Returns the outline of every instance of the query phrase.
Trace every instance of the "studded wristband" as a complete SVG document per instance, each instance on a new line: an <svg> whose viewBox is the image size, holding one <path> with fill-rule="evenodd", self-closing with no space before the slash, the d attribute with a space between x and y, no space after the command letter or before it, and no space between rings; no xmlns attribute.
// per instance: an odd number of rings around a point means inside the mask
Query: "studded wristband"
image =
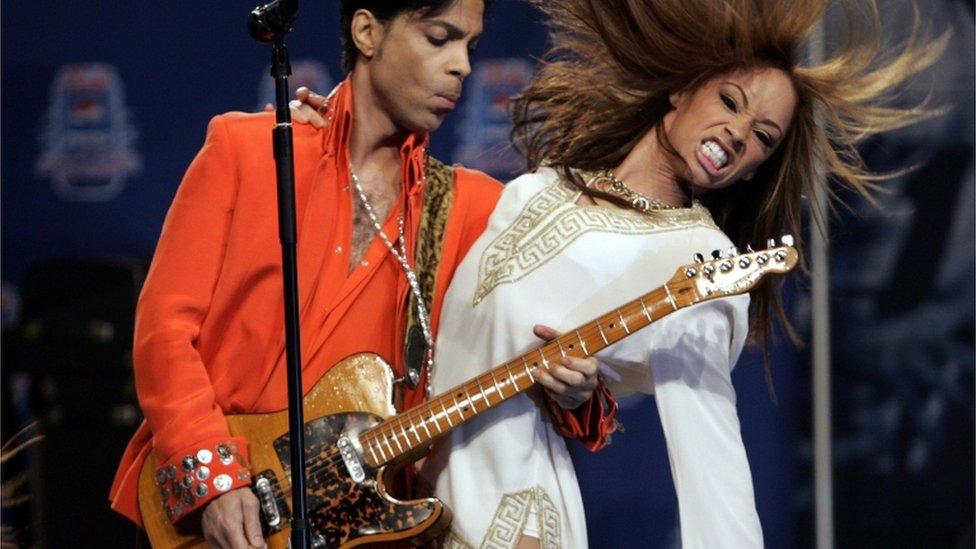
<svg viewBox="0 0 976 549"><path fill-rule="evenodd" d="M250 485L251 481L247 460L238 450L238 445L244 441L224 441L213 445L200 448L194 452L174 456L170 461L155 470L155 481L160 490L163 506L169 519L175 522L208 501L233 489Z"/></svg>

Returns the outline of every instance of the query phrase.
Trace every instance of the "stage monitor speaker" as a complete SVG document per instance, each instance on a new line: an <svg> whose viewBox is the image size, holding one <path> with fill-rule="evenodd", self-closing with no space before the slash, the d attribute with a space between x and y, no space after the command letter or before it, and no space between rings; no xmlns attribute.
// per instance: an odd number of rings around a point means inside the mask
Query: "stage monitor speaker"
<svg viewBox="0 0 976 549"><path fill-rule="evenodd" d="M110 509L106 498L124 447L141 420L134 389L131 360L134 309L147 270L144 261L49 260L30 269L23 283L21 323L16 329L15 348L4 353L14 358L12 366L31 378L31 406L45 438L38 444L34 466L34 504L39 507L32 536L39 547L84 547L133 546L137 538L135 527Z"/></svg>

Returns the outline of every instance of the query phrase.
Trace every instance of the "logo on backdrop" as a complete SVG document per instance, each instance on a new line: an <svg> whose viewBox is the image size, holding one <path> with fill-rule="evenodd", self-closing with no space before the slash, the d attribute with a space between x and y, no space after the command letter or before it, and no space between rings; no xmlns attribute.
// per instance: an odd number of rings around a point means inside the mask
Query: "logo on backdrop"
<svg viewBox="0 0 976 549"><path fill-rule="evenodd" d="M322 62L311 60L292 61L292 74L289 78L289 89L292 96L298 87L304 86L322 95L327 95L333 87L333 81L326 66ZM270 77L270 64L265 70L260 82L258 111L262 111L267 104L275 104L275 84L274 79Z"/></svg>
<svg viewBox="0 0 976 549"><path fill-rule="evenodd" d="M524 58L503 58L481 61L472 72L462 113L463 117L457 128L458 144L454 152L454 158L467 166L485 171L497 177L512 175L524 168L524 161L521 155L510 146L508 138L512 127L508 111L509 99L524 88L532 76L533 65Z"/></svg>
<svg viewBox="0 0 976 549"><path fill-rule="evenodd" d="M51 178L54 190L63 200L89 202L108 201L116 197L123 189L128 178L142 170L142 158L132 146L137 133L129 122L129 112L125 102L124 86L116 69L108 64L92 63L88 64L65 65L58 70L49 93L49 104L41 138L43 149L36 166L36 175Z"/></svg>

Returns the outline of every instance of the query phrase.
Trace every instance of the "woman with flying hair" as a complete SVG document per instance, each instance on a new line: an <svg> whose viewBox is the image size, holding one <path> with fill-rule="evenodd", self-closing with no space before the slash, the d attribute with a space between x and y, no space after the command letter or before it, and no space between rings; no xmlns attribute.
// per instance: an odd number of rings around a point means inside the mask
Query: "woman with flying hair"
<svg viewBox="0 0 976 549"><path fill-rule="evenodd" d="M900 109L882 103L900 83L930 65L943 49L947 36L933 42L913 41L881 60L880 16L874 0L844 2L848 39L839 53L816 66L802 64L806 40L831 3L826 0L549 0L535 3L550 19L552 48L527 88L514 99L514 143L526 153L530 171L508 184L484 232L457 269L444 302L432 388L438 394L534 347L530 321L570 330L666 282L694 253L758 243L788 232L798 237L804 197L820 191L836 196L823 185L824 175L869 200L881 176L867 172L855 147L866 137L910 124L934 114L923 107ZM600 374L615 393L653 392L665 435L678 500L682 547L761 547L762 531L755 507L751 476L740 433L730 373L745 343L766 345L775 315L791 335L775 282L765 281L748 295L716 300L674 313L599 353ZM420 470L455 513L445 547L588 547L583 507L571 459L540 398L523 395L460 426L432 451Z"/></svg>

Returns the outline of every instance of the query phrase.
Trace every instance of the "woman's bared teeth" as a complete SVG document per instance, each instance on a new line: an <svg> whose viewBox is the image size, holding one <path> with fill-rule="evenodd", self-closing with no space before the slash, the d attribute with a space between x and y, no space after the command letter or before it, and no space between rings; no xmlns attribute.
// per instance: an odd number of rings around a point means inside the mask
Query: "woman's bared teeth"
<svg viewBox="0 0 976 549"><path fill-rule="evenodd" d="M709 159L716 169L723 169L729 162L728 154L713 140L706 140L700 147L701 152Z"/></svg>

